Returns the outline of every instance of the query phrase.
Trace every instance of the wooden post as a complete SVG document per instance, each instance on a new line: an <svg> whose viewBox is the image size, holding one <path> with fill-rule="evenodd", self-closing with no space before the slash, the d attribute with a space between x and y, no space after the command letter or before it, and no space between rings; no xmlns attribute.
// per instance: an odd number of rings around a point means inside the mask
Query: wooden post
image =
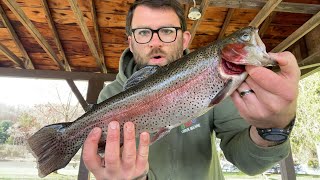
<svg viewBox="0 0 320 180"><path fill-rule="evenodd" d="M293 160L291 150L290 151L289 156L281 161L280 160L280 164L281 174L282 180L296 180L296 176L295 173Z"/></svg>
<svg viewBox="0 0 320 180"><path fill-rule="evenodd" d="M90 79L88 82L87 100L88 103L91 104L96 104L99 94L102 89L104 84L104 80L98 79ZM90 179L90 175L89 172L85 166L82 157L82 151L81 153L80 162L78 176L78 180L88 180Z"/></svg>

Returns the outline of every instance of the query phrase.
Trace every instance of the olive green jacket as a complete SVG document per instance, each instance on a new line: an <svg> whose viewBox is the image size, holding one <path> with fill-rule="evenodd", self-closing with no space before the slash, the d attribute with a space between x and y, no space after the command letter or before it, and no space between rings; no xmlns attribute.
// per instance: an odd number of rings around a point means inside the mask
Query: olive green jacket
<svg viewBox="0 0 320 180"><path fill-rule="evenodd" d="M150 170L148 174L148 179L169 180L203 180L207 179L216 180L224 179L223 176L218 155L216 148L216 137L221 139L220 146L227 160L234 164L242 171L250 175L260 174L288 155L290 147L288 141L273 147L264 148L259 147L253 143L249 136L249 125L240 117L238 111L229 97L205 114L172 130L169 135L166 136L150 146L149 157ZM115 81L103 88L99 96L98 103L122 91L124 84L127 80L136 70L136 66L133 59L133 55L127 48L122 55L120 61L119 71Z"/></svg>

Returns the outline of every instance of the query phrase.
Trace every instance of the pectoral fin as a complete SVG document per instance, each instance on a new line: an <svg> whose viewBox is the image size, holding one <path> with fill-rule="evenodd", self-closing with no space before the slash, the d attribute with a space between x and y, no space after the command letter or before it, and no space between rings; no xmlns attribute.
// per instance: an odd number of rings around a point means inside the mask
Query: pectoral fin
<svg viewBox="0 0 320 180"><path fill-rule="evenodd" d="M158 132L157 132L151 137L151 141L150 144L152 144L158 140L164 137L170 133L171 129L163 127L164 128L160 128Z"/></svg>
<svg viewBox="0 0 320 180"><path fill-rule="evenodd" d="M223 100L224 99L231 88L232 82L231 78L229 81L228 79L228 81L220 92L212 99L210 104L209 107L213 106L217 104Z"/></svg>
<svg viewBox="0 0 320 180"><path fill-rule="evenodd" d="M158 70L159 66L153 65L154 66L148 65L139 70L132 75L125 84L123 90L126 90L136 85L142 81L148 78L149 76L153 74Z"/></svg>

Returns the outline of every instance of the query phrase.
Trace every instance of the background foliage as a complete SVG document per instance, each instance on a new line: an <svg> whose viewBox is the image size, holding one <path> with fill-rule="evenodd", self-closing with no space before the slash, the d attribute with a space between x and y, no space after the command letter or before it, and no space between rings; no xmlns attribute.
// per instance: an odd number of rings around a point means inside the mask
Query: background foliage
<svg viewBox="0 0 320 180"><path fill-rule="evenodd" d="M300 81L299 86L298 108L296 122L295 126L291 135L291 141L293 156L296 161L306 164L307 163L310 165L315 163L312 161L317 161L316 144L320 142L320 88L320 71Z"/></svg>

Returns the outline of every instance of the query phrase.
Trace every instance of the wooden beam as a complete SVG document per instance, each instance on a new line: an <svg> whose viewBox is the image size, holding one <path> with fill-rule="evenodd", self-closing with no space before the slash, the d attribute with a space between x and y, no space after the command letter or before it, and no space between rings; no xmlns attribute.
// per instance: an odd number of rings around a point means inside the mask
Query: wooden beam
<svg viewBox="0 0 320 180"><path fill-rule="evenodd" d="M90 107L89 106L88 104L83 97L75 84L73 80L69 79L66 80L69 85L71 88L71 89L77 98L80 103L82 107L85 111L88 111Z"/></svg>
<svg viewBox="0 0 320 180"><path fill-rule="evenodd" d="M254 9L259 10L269 1L267 0L218 0L211 0L210 5L210 7L222 7L227 8L246 9ZM285 2L281 2L274 10L274 11L281 12L298 13L307 14L315 14L319 12L320 10L320 5L318 4L297 3ZM178 0L183 4L189 3L190 0ZM201 1L196 1L199 2Z"/></svg>
<svg viewBox="0 0 320 180"><path fill-rule="evenodd" d="M80 158L79 169L78 173L77 180L90 180L90 174L85 165L82 157L83 155L83 147L82 150Z"/></svg>
<svg viewBox="0 0 320 180"><path fill-rule="evenodd" d="M96 8L94 0L89 0L90 4L90 9L92 17L93 24L95 33L96 39L98 45L97 45L100 58L101 62L102 60L102 64L105 68L105 60L103 47L101 37L98 23L97 19L97 15ZM107 73L107 68L106 71L105 73Z"/></svg>
<svg viewBox="0 0 320 180"><path fill-rule="evenodd" d="M51 30L54 36L53 37L54 39L61 56L62 56L63 63L65 66L65 70L67 71L71 71L71 69L70 65L66 56L62 45L60 40L59 35L56 28L48 5L47 0L41 0L41 3L45 11L46 18L48 22L49 27Z"/></svg>
<svg viewBox="0 0 320 180"><path fill-rule="evenodd" d="M100 73L80 72L69 72L65 71L45 70L36 70L22 69L8 68L4 68L0 67L0 76L7 77L31 78L50 79L61 79L66 80L64 79L81 80L89 80L93 78L98 79L100 79L106 81L111 81L115 80L116 74L109 74L111 73L106 74Z"/></svg>
<svg viewBox="0 0 320 180"><path fill-rule="evenodd" d="M28 69L34 69L34 66L29 56L21 42L13 27L10 22L10 21L7 16L4 10L3 9L1 3L0 5L0 14L3 24L7 27L8 31L16 45L19 49L25 59L24 60L26 60L22 63L24 63L24 67L26 67ZM23 58L22 60L23 62Z"/></svg>
<svg viewBox="0 0 320 180"><path fill-rule="evenodd" d="M311 68L318 67L320 66L320 63L316 63L312 64L299 67L301 69L299 70L307 69Z"/></svg>
<svg viewBox="0 0 320 180"><path fill-rule="evenodd" d="M197 30L205 14L207 8L208 8L210 0L202 0L200 7L201 17L201 18L194 22L192 27L190 31L191 33L191 38L188 46L190 47L190 45L191 45L194 38Z"/></svg>
<svg viewBox="0 0 320 180"><path fill-rule="evenodd" d="M225 19L222 27L219 34L217 39L219 40L220 39L224 37L226 30L230 22L232 16L234 12L234 9L233 8L229 8Z"/></svg>
<svg viewBox="0 0 320 180"><path fill-rule="evenodd" d="M269 0L263 7L255 17L250 23L249 26L257 27L261 26L260 25L278 5L282 0Z"/></svg>
<svg viewBox="0 0 320 180"><path fill-rule="evenodd" d="M312 68L314 69L310 68L312 70L306 69L300 71L305 72L301 75L300 79L306 78L307 77L315 73L320 72L320 67L316 68Z"/></svg>
<svg viewBox="0 0 320 180"><path fill-rule="evenodd" d="M47 0L42 0L41 3L43 8L44 8L47 21L48 21L49 28L50 28L54 36L53 37L57 46L58 50L60 53L63 59L62 59L65 65L65 70L70 72L71 70L71 68L67 58L60 40L59 35L56 28L52 17L51 14ZM83 109L86 111L89 109L88 103L85 101L79 90L72 79L68 79L66 80L72 91L77 98Z"/></svg>
<svg viewBox="0 0 320 180"><path fill-rule="evenodd" d="M0 52L2 52L5 56L18 65L22 68L25 69L25 67L24 62L11 51L5 46L0 42Z"/></svg>
<svg viewBox="0 0 320 180"><path fill-rule="evenodd" d="M315 62L320 62L320 50L318 50L318 51L314 53L306 58L302 60L298 63L300 65L298 66L303 66L308 64L317 63Z"/></svg>
<svg viewBox="0 0 320 180"><path fill-rule="evenodd" d="M96 104L98 99L98 97L100 93L103 88L104 84L104 81L101 81L101 79L95 79L93 78L89 80L87 94L86 101L90 104Z"/></svg>
<svg viewBox="0 0 320 180"><path fill-rule="evenodd" d="M86 40L90 50L96 61L98 67L100 67L101 71L101 72L106 73L107 71L106 67L104 63L100 58L96 47L94 42L91 36L88 28L83 17L83 15L79 7L77 0L69 0L69 3L73 12L74 12L76 18L78 22L85 39Z"/></svg>
<svg viewBox="0 0 320 180"><path fill-rule="evenodd" d="M296 180L295 170L294 169L294 165L292 155L291 149L290 152L288 156L284 159L280 161L280 167L282 180Z"/></svg>
<svg viewBox="0 0 320 180"><path fill-rule="evenodd" d="M59 59L52 48L41 34L33 24L23 11L15 1L11 0L2 0L15 15L24 26L29 32L36 40L39 44L49 56L52 60L53 59L61 70L65 70L65 68L64 66Z"/></svg>
<svg viewBox="0 0 320 180"><path fill-rule="evenodd" d="M286 49L309 32L320 24L320 10L318 13L311 18L288 37L277 46L273 49L272 48L271 52L280 52L285 50Z"/></svg>
<svg viewBox="0 0 320 180"><path fill-rule="evenodd" d="M185 14L184 14L186 21L188 18L188 16L190 8L190 4L188 3L189 4L185 4L184 7Z"/></svg>
<svg viewBox="0 0 320 180"><path fill-rule="evenodd" d="M262 24L259 30L259 35L261 38L265 35L264 34L267 30L276 14L278 13L276 12L272 12L266 19Z"/></svg>

